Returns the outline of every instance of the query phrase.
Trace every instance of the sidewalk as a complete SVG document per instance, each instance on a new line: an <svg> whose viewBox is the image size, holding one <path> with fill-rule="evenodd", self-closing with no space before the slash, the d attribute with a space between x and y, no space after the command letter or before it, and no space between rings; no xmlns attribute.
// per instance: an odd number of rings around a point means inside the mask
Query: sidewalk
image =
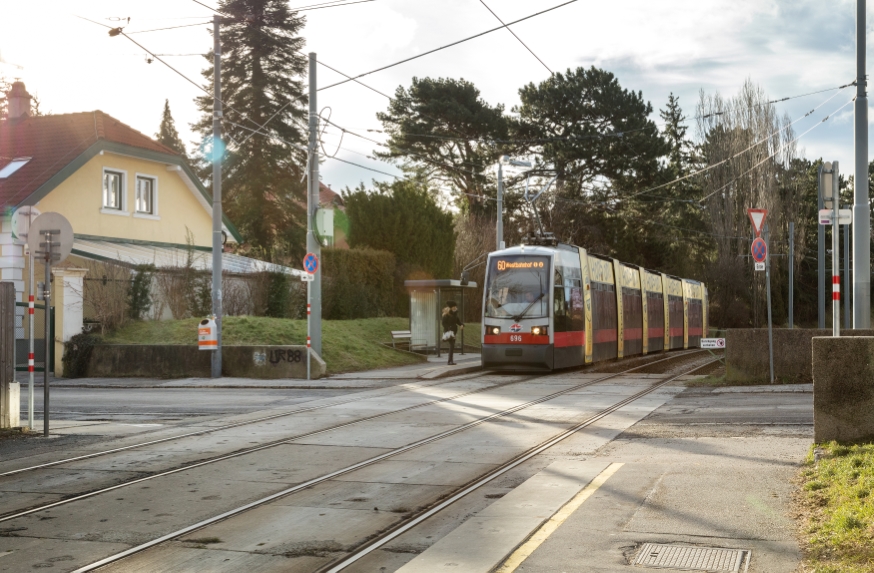
<svg viewBox="0 0 874 573"><path fill-rule="evenodd" d="M481 368L481 354L466 353L455 355L456 366L446 365L447 358L445 354L441 357L429 356L426 362L400 367L338 374L317 380L287 379L269 380L225 377L217 379L203 378L163 379L157 378L83 378L71 379L50 377L50 388L212 388L235 389L363 389L388 385L388 381L421 379L430 380L478 372ZM42 375L37 375L34 386L42 389ZM27 392L27 377L20 381L22 392Z"/></svg>

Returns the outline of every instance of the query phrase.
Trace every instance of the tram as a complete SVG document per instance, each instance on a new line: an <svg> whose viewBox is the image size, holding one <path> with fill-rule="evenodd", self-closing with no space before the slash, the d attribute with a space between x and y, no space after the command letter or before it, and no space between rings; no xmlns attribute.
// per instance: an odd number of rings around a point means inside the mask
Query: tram
<svg viewBox="0 0 874 573"><path fill-rule="evenodd" d="M527 370L542 371L579 366L599 361L678 349L700 347L702 337L707 331L707 289L703 283L649 270L608 257L587 253L585 249L554 241L502 249L488 254L483 306L482 364L484 368L494 370Z"/></svg>

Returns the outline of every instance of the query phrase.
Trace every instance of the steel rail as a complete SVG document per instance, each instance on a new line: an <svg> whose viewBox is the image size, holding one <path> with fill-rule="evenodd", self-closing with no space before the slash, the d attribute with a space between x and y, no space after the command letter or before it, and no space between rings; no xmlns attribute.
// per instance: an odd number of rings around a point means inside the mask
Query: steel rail
<svg viewBox="0 0 874 573"><path fill-rule="evenodd" d="M182 434L165 438L143 442L128 446L124 446L41 464L0 473L0 477L9 476L77 461L94 458L119 452L191 437L273 420L280 418L365 400L378 398L420 388L426 388L459 381L456 377L429 384L405 385L394 391L351 398L347 400L335 401L328 404L300 408L259 418Z"/></svg>
<svg viewBox="0 0 874 573"><path fill-rule="evenodd" d="M479 478L453 495L405 522L388 530L358 549L353 554L334 563L326 565L316 571L319 573L337 573L389 542L417 526L469 494L569 437L584 428L644 396L679 378L692 373L719 361L715 359L705 364L701 365L681 374L670 376L655 384L606 408L585 420L532 448Z"/></svg>
<svg viewBox="0 0 874 573"><path fill-rule="evenodd" d="M102 456L124 451L211 433L247 425L255 424L280 418L370 399L383 397L421 388L428 388L459 381L460 377L451 377L451 378L428 384L403 385L397 389L392 391L364 396L360 396L346 400L336 401L322 405L300 408L259 418L182 434L121 447L115 448L21 468L0 473L0 478L51 467L64 464ZM647 363L654 364L665 360L674 359L701 351L700 349L678 352L667 358ZM475 375L461 380L474 378L485 374L487 370Z"/></svg>
<svg viewBox="0 0 874 573"><path fill-rule="evenodd" d="M417 441L337 470L325 474L201 521L110 556L75 570L71 573L86 573L133 555L137 554L168 541L238 515L268 503L384 460L486 423L583 388L670 360L696 353L702 350L694 350L647 363L621 372L611 373L515 406L475 420L457 427ZM332 428L306 434L280 443L287 443L317 434L333 430L338 428ZM403 411L399 410L378 415L380 417ZM340 426L350 426L365 420L359 420ZM246 452L226 457L233 457L252 452ZM531 378L539 377L544 374L539 374ZM197 466L190 466L177 471ZM0 521L5 521L10 518L5 518ZM33 513L38 510L28 512Z"/></svg>

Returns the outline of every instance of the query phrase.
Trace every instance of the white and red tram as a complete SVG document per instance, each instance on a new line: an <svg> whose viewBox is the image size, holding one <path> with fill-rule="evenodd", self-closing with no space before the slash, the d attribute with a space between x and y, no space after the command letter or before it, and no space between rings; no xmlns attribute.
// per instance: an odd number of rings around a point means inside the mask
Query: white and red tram
<svg viewBox="0 0 874 573"><path fill-rule="evenodd" d="M707 330L707 290L703 283L648 270L610 258L588 253L583 248L559 243L553 246L525 245L493 252L488 257L484 292L482 358L484 368L496 370L548 370L578 366L598 361L676 349L698 347Z"/></svg>

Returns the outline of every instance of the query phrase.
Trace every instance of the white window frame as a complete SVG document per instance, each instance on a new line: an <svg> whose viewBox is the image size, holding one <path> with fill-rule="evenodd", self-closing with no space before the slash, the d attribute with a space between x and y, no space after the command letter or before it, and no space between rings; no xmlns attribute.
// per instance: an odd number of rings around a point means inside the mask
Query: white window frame
<svg viewBox="0 0 874 573"><path fill-rule="evenodd" d="M125 216L129 216L127 201L127 196L128 176L127 171L110 167L104 167L102 170L100 185L100 192L101 196L100 203L101 207L100 212L105 214ZM105 205L105 190L104 185L107 172L116 173L121 175L121 198L121 209L110 208Z"/></svg>
<svg viewBox="0 0 874 573"><path fill-rule="evenodd" d="M134 198L133 216L137 218L156 220L160 220L158 208L158 177L154 175L142 173L135 173ZM141 179L148 179L152 181L152 208L153 212L151 213L141 212L137 210L137 205L138 181Z"/></svg>

